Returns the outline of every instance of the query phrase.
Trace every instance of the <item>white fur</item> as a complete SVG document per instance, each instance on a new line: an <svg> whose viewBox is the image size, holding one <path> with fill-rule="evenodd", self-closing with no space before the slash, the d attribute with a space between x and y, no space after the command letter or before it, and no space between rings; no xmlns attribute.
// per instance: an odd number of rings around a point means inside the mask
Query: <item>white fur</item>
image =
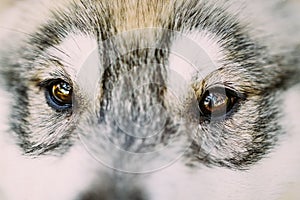
<svg viewBox="0 0 300 200"><path fill-rule="evenodd" d="M52 56L59 58L62 63L66 66L64 69L66 73L70 75L72 80L82 87L81 89L90 96L91 100L94 96L96 90L95 86L99 79L100 75L104 70L101 66L100 60L98 52L98 46L96 38L82 34L78 33L72 33L67 36L61 44L48 50L48 53Z"/></svg>
<svg viewBox="0 0 300 200"><path fill-rule="evenodd" d="M0 123L0 144L1 148L0 155L0 200L28 200L39 200L74 199L83 188L86 188L93 178L93 171L89 166L96 161L89 156L84 147L78 144L63 158L47 156L46 157L33 159L22 155L21 151L17 147L16 143L17 139L8 130L9 107L10 101L9 95L1 90L1 94L0 102L2 106ZM68 36L62 44L55 48L51 48L48 53L60 59L63 63L67 65L68 74L80 84L82 90L93 96L95 93L95 82L98 80L100 71L97 44L95 39L81 34L74 34ZM65 55L56 49L58 49L66 53Z"/></svg>
<svg viewBox="0 0 300 200"><path fill-rule="evenodd" d="M150 174L145 174L143 179L150 197L157 200L172 199L198 199L202 197L206 199L231 200L245 199L249 200L268 199L281 199L282 195L289 192L290 186L297 187L300 182L300 152L299 143L300 139L299 130L299 124L297 117L300 112L300 107L298 103L300 86L291 89L283 95L284 99L285 117L282 123L287 129L287 134L281 136L281 141L274 151L249 170L244 172L218 168L210 168L202 167L198 169L189 169L179 160L172 165ZM8 106L2 106L0 142L1 149L0 154L0 199L5 200L14 200L27 199L36 200L43 199L47 200L62 199L72 199L77 195L79 191L84 191L95 177L97 170L101 165L91 158L82 146L78 144L63 158L48 157L40 159L32 159L22 156L16 146L12 136L8 134L7 127ZM2 91L0 101L1 105L9 105L9 95Z"/></svg>
<svg viewBox="0 0 300 200"><path fill-rule="evenodd" d="M77 196L77 192L82 191L93 178L93 171L88 165L94 162L81 145L77 145L63 158L59 158L48 156L41 158L32 159L32 158L23 156L16 144L16 138L8 130L8 124L10 96L0 89L0 104L2 105L0 119L0 144L1 148L0 155L0 200L42 200L73 199Z"/></svg>
<svg viewBox="0 0 300 200"><path fill-rule="evenodd" d="M281 140L275 150L265 158L260 161L248 171L236 171L227 169L202 167L198 169L190 169L182 164L180 160L167 168L150 175L149 181L147 181L151 198L157 200L172 199L176 200L185 199L193 200L202 199L212 200L216 199L221 200L259 200L284 199L284 195L292 192L291 189L296 189L300 187L300 150L299 146L300 136L299 132L300 128L297 116L300 114L300 106L298 102L300 95L300 88L298 85L284 94L284 99L285 117L282 123L285 127L289 127L286 134L280 137Z"/></svg>
<svg viewBox="0 0 300 200"><path fill-rule="evenodd" d="M10 138L6 137L8 135L1 133L0 140L1 149L0 156L0 175L1 179L0 184L0 200L41 200L74 199L78 194L78 192L82 191L88 187L94 177L93 168L90 167L91 163L96 162L86 155L88 154L82 146L76 146L63 158L57 158L49 156L34 159L22 156L20 152Z"/></svg>
<svg viewBox="0 0 300 200"><path fill-rule="evenodd" d="M219 45L214 35L206 31L191 31L193 32L182 33L174 32L176 40L172 43L170 53L168 69L168 90L172 92L172 96L174 96L182 101L187 94L187 92L190 88L191 81L200 80L204 78L209 74L217 69L221 66L221 61L224 56L223 50Z"/></svg>

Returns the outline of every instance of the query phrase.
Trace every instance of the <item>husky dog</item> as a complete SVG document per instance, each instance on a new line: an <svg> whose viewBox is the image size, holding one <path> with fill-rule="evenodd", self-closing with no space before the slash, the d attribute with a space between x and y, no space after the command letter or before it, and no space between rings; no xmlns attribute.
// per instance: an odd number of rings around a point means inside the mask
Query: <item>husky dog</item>
<svg viewBox="0 0 300 200"><path fill-rule="evenodd" d="M17 2L13 1L1 12L0 33L1 114L0 125L0 200L132 200L201 199L210 200L271 199L300 198L295 192L300 182L300 128L298 117L300 113L300 57L300 27L299 2L291 0L239 1L207 0L112 0L26 0Z"/></svg>

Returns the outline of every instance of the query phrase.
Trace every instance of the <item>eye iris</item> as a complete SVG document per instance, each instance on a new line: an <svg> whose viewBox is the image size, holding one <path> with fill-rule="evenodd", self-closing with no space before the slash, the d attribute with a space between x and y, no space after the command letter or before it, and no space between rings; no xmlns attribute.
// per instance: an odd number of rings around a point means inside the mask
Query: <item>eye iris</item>
<svg viewBox="0 0 300 200"><path fill-rule="evenodd" d="M55 100L59 102L59 103L66 104L71 104L72 100L72 89L70 85L65 82L59 82L61 83L57 83L52 86L52 94Z"/></svg>
<svg viewBox="0 0 300 200"><path fill-rule="evenodd" d="M203 104L206 110L208 110L210 112L224 111L226 108L229 102L229 98L224 94L216 93L209 93L206 97L203 102Z"/></svg>

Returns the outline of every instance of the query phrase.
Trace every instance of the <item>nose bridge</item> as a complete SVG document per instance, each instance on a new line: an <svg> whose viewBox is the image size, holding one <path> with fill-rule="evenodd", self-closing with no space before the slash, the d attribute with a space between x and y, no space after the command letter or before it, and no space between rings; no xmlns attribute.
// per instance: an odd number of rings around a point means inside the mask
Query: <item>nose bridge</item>
<svg viewBox="0 0 300 200"><path fill-rule="evenodd" d="M103 100L106 94L109 98L113 95L118 98L131 98L132 106L138 106L141 108L146 106L154 101L161 101L163 96L163 87L165 84L166 76L166 63L169 52L168 51L169 32L159 28L145 28L124 32L109 39L103 43L103 57L105 68L102 80L103 90L104 93Z"/></svg>
<svg viewBox="0 0 300 200"><path fill-rule="evenodd" d="M112 101L113 115L117 118L118 126L129 135L140 138L151 137L157 130L163 128L161 122L166 120L167 111L164 107L164 95L165 87L162 72L163 65L156 63L150 63L143 66L134 66L133 69L121 75L112 92Z"/></svg>
<svg viewBox="0 0 300 200"><path fill-rule="evenodd" d="M165 68L163 50L150 48L144 49L137 49L117 57L113 63L105 70L102 81L103 91L100 108L100 121L94 128L93 134L96 135L91 138L98 138L101 136L100 146L94 145L97 141L88 140L87 143L97 149L94 155L101 157L100 160L103 161L102 155L108 152L112 157L105 156L105 164L124 171L151 171L153 167L149 165L145 166L141 163L136 163L141 159L146 162L156 157L151 153L160 150L156 147L161 144L162 138L173 128L169 113L164 104L164 94L166 89L165 82ZM157 56L161 56L162 59L157 60Z"/></svg>
<svg viewBox="0 0 300 200"><path fill-rule="evenodd" d="M90 134L82 138L83 142L93 157L106 166L121 171L137 173L149 172L163 167L171 162L178 157L177 147L181 144L181 140L177 140L178 131L178 127L167 107L165 101L167 71L166 67L168 55L168 51L163 48L153 48L148 47L142 48L128 48L128 51L120 53L115 45L113 41L105 44L113 51L107 51L104 53L106 62L104 72L101 79L101 83L102 93L100 99L99 115L97 115L98 122L91 120ZM173 144L168 147L168 143Z"/></svg>
<svg viewBox="0 0 300 200"><path fill-rule="evenodd" d="M130 52L115 53L114 58L109 58L110 62L108 67L105 70L102 81L103 89L103 95L101 99L102 103L101 108L101 114L107 119L108 115L110 115L117 119L118 125L128 130L126 131L136 132L138 127L148 124L148 127L155 124L149 121L155 115L159 118L162 113L157 111L163 111L164 103L165 82L166 78L165 61L167 52L165 49L155 48L138 48L139 46L127 50Z"/></svg>

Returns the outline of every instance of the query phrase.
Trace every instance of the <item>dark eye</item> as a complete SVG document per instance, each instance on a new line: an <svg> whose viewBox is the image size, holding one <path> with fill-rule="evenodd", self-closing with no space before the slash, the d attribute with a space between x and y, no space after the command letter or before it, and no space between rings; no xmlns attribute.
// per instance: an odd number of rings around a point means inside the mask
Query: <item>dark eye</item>
<svg viewBox="0 0 300 200"><path fill-rule="evenodd" d="M50 106L56 110L61 111L67 110L72 107L72 89L71 85L64 81L60 80L57 80L53 81L47 86L46 91L46 96L47 102L49 105Z"/></svg>
<svg viewBox="0 0 300 200"><path fill-rule="evenodd" d="M199 102L199 106L202 117L206 118L207 119L218 118L226 116L234 107L236 104L238 100L238 94L234 91L230 89L222 87L215 87L209 89L205 91L201 98Z"/></svg>

